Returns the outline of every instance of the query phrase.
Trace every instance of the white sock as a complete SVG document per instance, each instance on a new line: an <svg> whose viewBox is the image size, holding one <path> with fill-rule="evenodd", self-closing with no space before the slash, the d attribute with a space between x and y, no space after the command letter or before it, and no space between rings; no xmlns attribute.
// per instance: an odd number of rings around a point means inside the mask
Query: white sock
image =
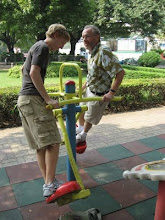
<svg viewBox="0 0 165 220"><path fill-rule="evenodd" d="M81 126L79 123L78 128L81 130L83 130L84 126Z"/></svg>
<svg viewBox="0 0 165 220"><path fill-rule="evenodd" d="M87 135L86 131L85 133L84 131L84 129L80 134L82 135L80 136L86 137Z"/></svg>

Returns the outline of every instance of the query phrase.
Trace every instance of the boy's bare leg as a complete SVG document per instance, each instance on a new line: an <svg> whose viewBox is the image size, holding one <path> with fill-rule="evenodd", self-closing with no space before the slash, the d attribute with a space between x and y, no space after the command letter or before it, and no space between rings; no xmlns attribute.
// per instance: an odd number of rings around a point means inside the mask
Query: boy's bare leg
<svg viewBox="0 0 165 220"><path fill-rule="evenodd" d="M89 133L87 132L91 129L92 125L92 124L86 121L85 120L84 127L84 132L87 133Z"/></svg>
<svg viewBox="0 0 165 220"><path fill-rule="evenodd" d="M37 150L37 161L41 172L45 182L46 178L46 167L45 160L46 148L41 149Z"/></svg>
<svg viewBox="0 0 165 220"><path fill-rule="evenodd" d="M84 117L84 113L81 113L79 119L79 125L84 126L84 121L85 123Z"/></svg>
<svg viewBox="0 0 165 220"><path fill-rule="evenodd" d="M45 183L47 184L51 184L53 181L55 177L56 166L57 164L59 153L59 144L55 144L50 146L46 149L45 159L46 169L46 174Z"/></svg>
<svg viewBox="0 0 165 220"><path fill-rule="evenodd" d="M53 181L55 177L55 172L58 159L59 153L59 144L54 144L56 145L51 145L46 148L38 150L37 151L37 158L38 164L40 168L42 174L45 182L45 184L51 184Z"/></svg>

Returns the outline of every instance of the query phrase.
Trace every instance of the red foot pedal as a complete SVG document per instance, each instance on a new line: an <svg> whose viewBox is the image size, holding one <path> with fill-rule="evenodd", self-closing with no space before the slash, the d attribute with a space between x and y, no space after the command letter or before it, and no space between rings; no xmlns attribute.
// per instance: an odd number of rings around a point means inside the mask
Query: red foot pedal
<svg viewBox="0 0 165 220"><path fill-rule="evenodd" d="M59 199L58 198L70 193L78 191L82 190L81 189L80 184L79 186L78 182L74 181L71 181L67 182L61 185L56 191L56 192L46 199L46 203L50 203L55 202L55 200Z"/></svg>
<svg viewBox="0 0 165 220"><path fill-rule="evenodd" d="M87 141L85 141L78 143L76 146L76 151L79 155L80 154L84 153L87 147L86 142Z"/></svg>

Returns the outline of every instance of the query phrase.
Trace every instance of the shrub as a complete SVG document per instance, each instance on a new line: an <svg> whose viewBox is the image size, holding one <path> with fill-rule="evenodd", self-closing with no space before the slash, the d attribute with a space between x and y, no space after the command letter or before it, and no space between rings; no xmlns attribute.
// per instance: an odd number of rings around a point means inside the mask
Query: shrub
<svg viewBox="0 0 165 220"><path fill-rule="evenodd" d="M161 78L165 78L165 74L163 73L150 72L144 71L138 71L125 69L126 75L125 73L124 79L142 79L142 78L146 79Z"/></svg>
<svg viewBox="0 0 165 220"><path fill-rule="evenodd" d="M155 52L156 51L149 51L151 52L147 52L140 56L140 58L138 60L138 64L142 66L150 67L154 67L159 64L160 60L160 54Z"/></svg>
<svg viewBox="0 0 165 220"><path fill-rule="evenodd" d="M20 78L22 74L21 73L21 67L23 67L19 65L15 65L15 66L9 69L8 74L9 77L18 78Z"/></svg>
<svg viewBox="0 0 165 220"><path fill-rule="evenodd" d="M0 89L0 128L7 127L9 126L10 127L21 125L21 121L18 114L18 110L17 110L16 106L18 95L20 88L14 87L10 88L4 89Z"/></svg>
<svg viewBox="0 0 165 220"><path fill-rule="evenodd" d="M164 51L160 48L156 49L151 49L151 51L155 51L155 52L160 54Z"/></svg>
<svg viewBox="0 0 165 220"><path fill-rule="evenodd" d="M48 65L46 77L48 78L59 77L59 73L60 67L63 62L52 62L52 63ZM20 78L22 76L21 71L21 65L17 65L9 69L8 74L8 76L15 78ZM76 68L75 68L71 66L66 66L65 68L64 66L63 73L63 77L74 76L78 76L78 72L77 72ZM85 63L75 62L80 66L83 71L87 72L87 64Z"/></svg>
<svg viewBox="0 0 165 220"><path fill-rule="evenodd" d="M60 67L63 62L56 62L51 64L50 64L47 69L47 72L46 77L49 78L55 77L59 77L59 73ZM78 76L78 74L77 69L71 66L66 66L65 68L64 66L63 73L63 77L74 76Z"/></svg>
<svg viewBox="0 0 165 220"><path fill-rule="evenodd" d="M74 61L74 55L59 55L58 57L58 61L61 62Z"/></svg>
<svg viewBox="0 0 165 220"><path fill-rule="evenodd" d="M109 107L105 112L106 115L109 112L120 112L141 109L163 105L165 104L165 92L164 94L165 86L165 79L155 79L151 80L141 79L135 80L128 80L122 84L117 92L116 96L120 95L124 97L121 102L110 102ZM21 123L16 105L18 95L20 88L15 87L11 88L5 89L0 89L0 128L8 126L9 127L21 125ZM45 89L49 92L55 92L59 91L59 85L53 84Z"/></svg>
<svg viewBox="0 0 165 220"><path fill-rule="evenodd" d="M24 61L24 54L22 53L16 53L18 54L12 53L7 53L5 52L0 55L0 60L1 62L5 62L6 57L7 58L7 62L17 62Z"/></svg>
<svg viewBox="0 0 165 220"><path fill-rule="evenodd" d="M84 59L84 56L76 55L78 56L70 55L66 55L62 54L64 55L59 55L58 57L58 61L61 62L75 61L81 61L79 60Z"/></svg>
<svg viewBox="0 0 165 220"><path fill-rule="evenodd" d="M154 72L158 74L160 73L164 73L165 75L165 69L156 68L148 67L136 66L126 65L122 65L122 67L126 70L133 70L137 71L150 72L148 73ZM165 63L164 64L165 66Z"/></svg>

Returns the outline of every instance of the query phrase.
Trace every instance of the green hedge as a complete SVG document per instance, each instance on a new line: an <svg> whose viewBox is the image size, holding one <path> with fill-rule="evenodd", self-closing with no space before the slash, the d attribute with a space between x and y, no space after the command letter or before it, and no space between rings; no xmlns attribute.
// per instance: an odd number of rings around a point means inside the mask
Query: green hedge
<svg viewBox="0 0 165 220"><path fill-rule="evenodd" d="M137 71L150 72L156 72L157 74L162 73L164 73L165 75L165 69L156 68L150 67L146 67L136 66L126 65L122 65L122 67L126 70L133 70Z"/></svg>
<svg viewBox="0 0 165 220"><path fill-rule="evenodd" d="M127 65L122 65L126 73L125 75L125 79L130 79L147 78L151 78L149 79L156 78L164 78L165 76L165 69L152 68L148 67L133 66ZM59 75L59 71L60 67L63 62L53 62L48 66L46 78L47 77L48 78L58 77ZM21 73L21 65L17 65L12 68L9 69L8 74L9 77L18 78L20 78L22 74ZM64 68L63 77L73 76L77 76L78 74L76 68L68 66L67 66ZM86 74L87 72L87 65L88 64L84 63L77 62L81 68L83 73Z"/></svg>
<svg viewBox="0 0 165 220"><path fill-rule="evenodd" d="M65 63L63 62L52 62L52 63L48 65L46 77L49 78L58 77L59 75L59 70L62 63ZM15 65L15 66L9 69L8 74L9 77L18 78L20 78L22 74L21 73L21 69L22 65ZM77 72L76 68L74 68L70 66L65 66L67 67L64 67L63 71L63 75L64 77L71 76L78 76L78 72ZM76 62L80 67L81 68L83 73L86 72L87 72L87 65L86 63Z"/></svg>
<svg viewBox="0 0 165 220"><path fill-rule="evenodd" d="M160 60L160 54L154 51L150 51L148 52L147 52L141 55L138 60L138 64L141 66L154 67L159 64Z"/></svg>
<svg viewBox="0 0 165 220"><path fill-rule="evenodd" d="M21 76L21 69L22 65L15 65L15 66L9 69L8 72L8 76L11 77L16 78L20 78Z"/></svg>
<svg viewBox="0 0 165 220"><path fill-rule="evenodd" d="M109 106L116 112L120 111L121 112L126 111L130 111L140 109L150 108L151 107L163 105L165 104L165 92L164 94L165 88L165 81L164 79L160 79L160 81L158 80L150 82L135 82L135 84L128 83L121 86L117 95L121 95L124 97L121 103L119 102L112 102Z"/></svg>
<svg viewBox="0 0 165 220"><path fill-rule="evenodd" d="M108 111L113 112L118 112L127 111L152 107L165 104L165 69L160 69L145 67L122 65L126 72L123 82L117 94L115 95L120 95L125 98L120 102L114 102L110 103ZM21 125L20 119L18 113L16 106L17 98L20 88L16 87L5 89L0 89L0 127L2 128L8 126L14 126ZM64 62L55 62L50 64L48 68L48 76L51 77L56 73L58 74L53 76L58 76L60 65ZM64 76L67 76L67 73L70 76L75 74L77 77L77 72L76 68L65 67L64 70ZM50 92L59 91L59 85L55 84L47 86L47 91ZM21 76L20 72L20 66L16 66L13 74L13 67L9 72L10 76L18 72L19 77ZM78 63L85 72L86 72L87 65L84 63Z"/></svg>
<svg viewBox="0 0 165 220"><path fill-rule="evenodd" d="M11 127L21 125L20 117L19 116L17 106L17 102L18 96L20 89L19 87L10 87L12 88L0 89L0 128L9 127ZM48 92L55 92L59 91L59 85L50 85L49 88L46 88Z"/></svg>
<svg viewBox="0 0 165 220"><path fill-rule="evenodd" d="M121 85L119 90L116 95L118 96L119 95L123 96L123 100L120 102L111 102L109 106L110 108L105 111L105 115L107 112L120 112L134 110L143 109L156 106L164 105L165 103L165 79L155 79L151 80L141 79L142 80L136 79L138 80L128 80L126 81ZM17 99L20 88L16 87L13 88L3 89L0 90L0 127L3 128L9 126L16 126L21 125L21 123L16 106ZM48 93L49 92L53 92L58 91L59 85L52 85L47 88Z"/></svg>

